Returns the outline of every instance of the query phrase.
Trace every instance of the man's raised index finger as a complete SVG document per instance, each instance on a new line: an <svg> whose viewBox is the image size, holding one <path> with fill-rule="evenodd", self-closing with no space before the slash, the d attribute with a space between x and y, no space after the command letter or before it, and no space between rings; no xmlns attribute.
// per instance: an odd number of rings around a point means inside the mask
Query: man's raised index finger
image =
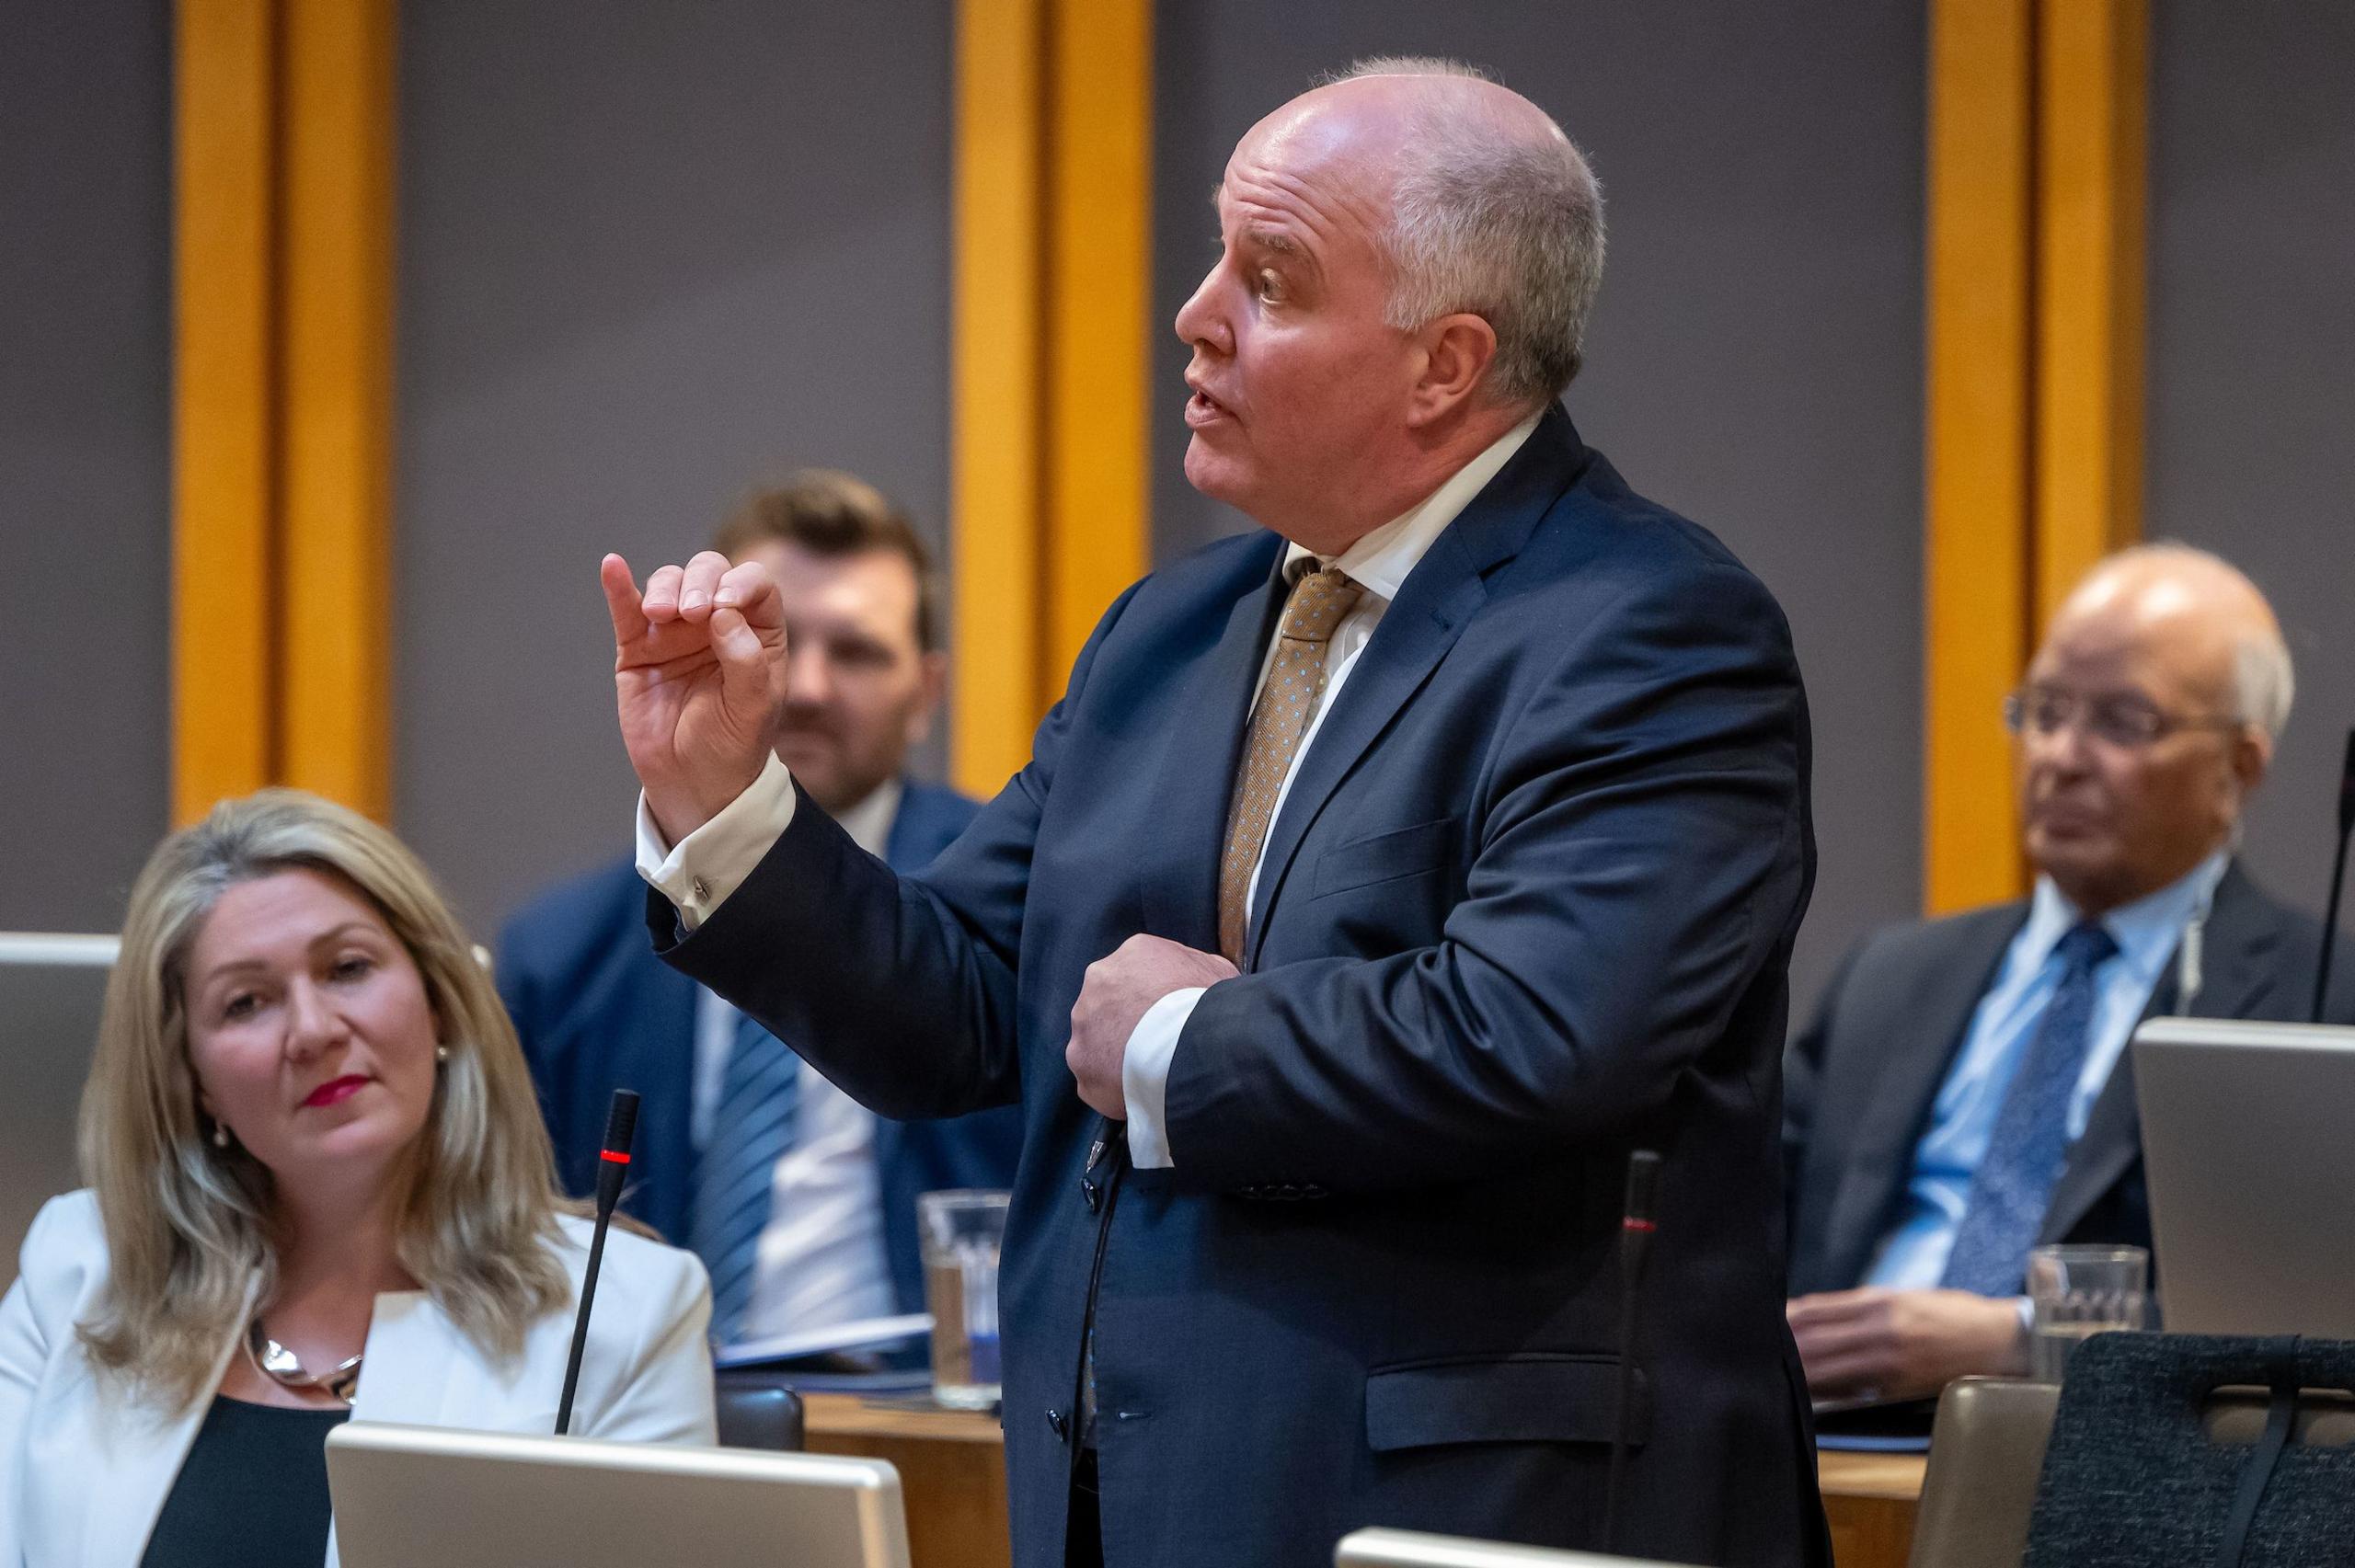
<svg viewBox="0 0 2355 1568"><path fill-rule="evenodd" d="M649 628L631 568L622 555L608 552L600 563L600 579L610 612L617 648L644 639Z"/></svg>

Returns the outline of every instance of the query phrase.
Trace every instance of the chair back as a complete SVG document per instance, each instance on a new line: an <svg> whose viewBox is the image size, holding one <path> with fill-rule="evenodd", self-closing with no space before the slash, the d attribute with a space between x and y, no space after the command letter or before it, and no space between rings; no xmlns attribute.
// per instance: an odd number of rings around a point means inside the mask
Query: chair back
<svg viewBox="0 0 2355 1568"><path fill-rule="evenodd" d="M774 1383L722 1375L718 1381L716 1410L718 1443L723 1447L798 1452L805 1447L805 1412L800 1395L791 1389Z"/></svg>
<svg viewBox="0 0 2355 1568"><path fill-rule="evenodd" d="M2021 1568L2039 1475L2060 1392L2056 1385L2017 1379L1972 1377L1949 1384L1937 1402L1929 1459L1916 1517L1909 1568Z"/></svg>
<svg viewBox="0 0 2355 1568"><path fill-rule="evenodd" d="M2028 1568L2122 1568L2161 1562L2183 1568L2305 1568L2355 1562L2355 1342L2296 1339L2110 1333L2089 1339L2071 1357L2039 1482L2025 1561Z"/></svg>

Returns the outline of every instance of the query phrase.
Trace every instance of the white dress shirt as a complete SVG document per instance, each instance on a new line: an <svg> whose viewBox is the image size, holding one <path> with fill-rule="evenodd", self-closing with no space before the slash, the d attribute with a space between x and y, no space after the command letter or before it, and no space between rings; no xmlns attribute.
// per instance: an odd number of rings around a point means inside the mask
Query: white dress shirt
<svg viewBox="0 0 2355 1568"><path fill-rule="evenodd" d="M1389 605L1430 546L1524 443L1539 421L1534 414L1490 444L1418 506L1363 536L1340 555L1327 560L1293 544L1285 555L1288 574L1308 558L1344 571L1365 590L1327 642L1325 686L1280 788L1271 821L1279 818L1292 782L1335 699ZM759 779L713 818L674 846L666 845L641 795L637 820L638 863L641 875L677 907L683 926L691 931L743 882L790 822L796 801L787 769L772 756ZM1128 1041L1122 1073L1129 1155L1139 1169L1173 1164L1164 1129L1166 1077L1185 1024L1205 988L1186 988L1163 996L1142 1018ZM1263 684L1274 652L1271 638L1258 678ZM1255 892L1261 864L1254 863L1249 887Z"/></svg>
<svg viewBox="0 0 2355 1568"><path fill-rule="evenodd" d="M876 1154L876 1116L804 1063L798 1072L795 1139L776 1168L770 1215L759 1241L752 1294L735 1334L744 1342L890 1315L896 1307L882 1223L880 1174ZM717 994L698 987L690 1137L698 1154L707 1147L741 1013ZM893 779L836 818L858 847L881 857L900 805L902 786Z"/></svg>

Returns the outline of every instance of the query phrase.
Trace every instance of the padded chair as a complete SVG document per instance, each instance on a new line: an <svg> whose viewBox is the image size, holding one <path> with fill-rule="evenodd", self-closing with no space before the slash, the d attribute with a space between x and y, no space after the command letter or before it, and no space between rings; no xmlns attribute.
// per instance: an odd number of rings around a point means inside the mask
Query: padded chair
<svg viewBox="0 0 2355 1568"><path fill-rule="evenodd" d="M716 1384L718 1436L720 1446L776 1451L799 1451L805 1447L805 1411L799 1393L782 1384L755 1375L720 1374Z"/></svg>
<svg viewBox="0 0 2355 1568"><path fill-rule="evenodd" d="M2355 1342L2111 1333L2091 1338L2072 1356L2047 1451L2028 1541L2027 1568L2134 1568L2150 1562L2201 1568L2334 1568L2355 1562Z"/></svg>
<svg viewBox="0 0 2355 1568"><path fill-rule="evenodd" d="M1916 1516L1910 1568L2021 1568L2042 1463L2060 1396L2059 1386L2016 1379L1971 1377L1951 1383L1939 1398L1934 1423L1931 1451Z"/></svg>

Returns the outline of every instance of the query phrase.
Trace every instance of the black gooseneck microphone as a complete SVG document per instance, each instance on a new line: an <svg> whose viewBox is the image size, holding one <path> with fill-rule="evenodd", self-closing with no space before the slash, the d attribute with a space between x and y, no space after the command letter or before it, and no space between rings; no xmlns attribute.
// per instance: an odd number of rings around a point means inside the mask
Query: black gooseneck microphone
<svg viewBox="0 0 2355 1568"><path fill-rule="evenodd" d="M2338 932L2351 836L2355 838L2355 729L2350 729L2338 796L2337 850L2326 910L2310 1022L2319 1024L2323 1020Z"/></svg>
<svg viewBox="0 0 2355 1568"><path fill-rule="evenodd" d="M1639 1150L1630 1154L1619 1248L1622 1287L1619 1334L1619 1378L1603 1525L1603 1551L1614 1552L1625 1469L1632 1440L1636 1404L1636 1334L1641 1277L1657 1225L1652 1215L1661 1157L1657 1151Z"/></svg>
<svg viewBox="0 0 2355 1568"><path fill-rule="evenodd" d="M608 1228L626 1175L639 1102L638 1093L624 1089L614 1092L599 1166L593 1230L555 1426L555 1435L568 1435L592 1303Z"/></svg>

